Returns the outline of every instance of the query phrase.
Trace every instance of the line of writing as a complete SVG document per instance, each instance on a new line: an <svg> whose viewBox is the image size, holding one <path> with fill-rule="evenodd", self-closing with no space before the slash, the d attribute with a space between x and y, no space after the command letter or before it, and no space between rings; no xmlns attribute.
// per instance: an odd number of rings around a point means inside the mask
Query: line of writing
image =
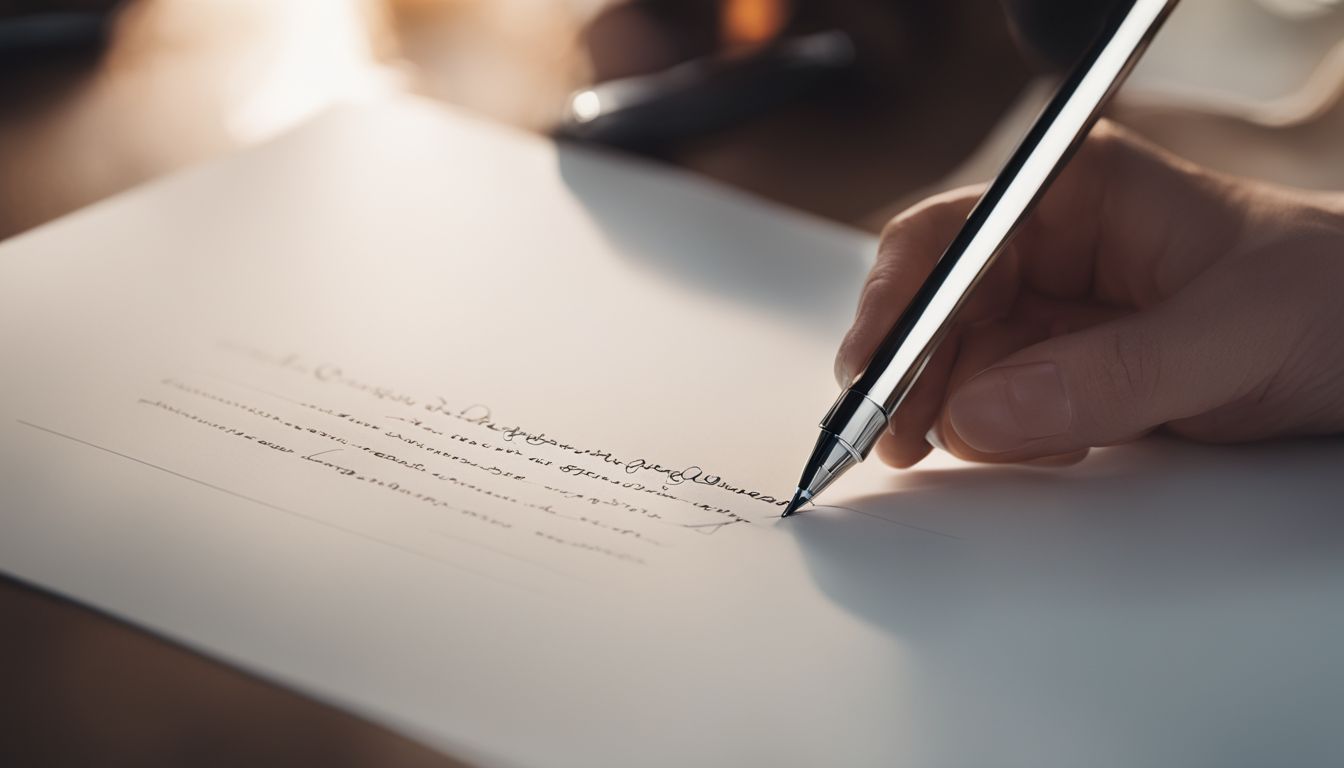
<svg viewBox="0 0 1344 768"><path fill-rule="evenodd" d="M727 517L728 521L702 524L688 524L658 519L659 523L670 527L690 529L702 534L711 534L735 523L751 523L752 521L726 508L695 501L682 496L649 488L638 482L615 480L574 465L567 465L558 469L567 475L581 476L601 483L617 485L632 492L651 493L659 497L683 503L700 511ZM241 409L259 418L274 421L292 428L327 435L244 403L237 402L183 383L170 377L162 380L165 385L233 407ZM302 407L314 413L345 421L352 420L354 415L333 412L320 406L292 399L267 390L216 377L235 386L258 392ZM485 467L419 441L382 431L381 437L400 441L460 463L467 464L483 471L490 471ZM340 444L372 454L387 461L387 457L368 447L341 437ZM521 478L515 479L553 491L558 490L549 485ZM354 419L361 426L367 426L376 430L381 428L363 419ZM510 452L524 459L530 459L529 455L510 447ZM402 462L392 455L391 460L414 469L422 466ZM636 513L651 518L646 508L631 508ZM409 421L411 427L424 428L418 419ZM387 415L383 418L399 421L408 421L401 417ZM429 429L432 434L444 437L455 437ZM542 466L549 467L552 462L544 462ZM587 494L574 494L583 497Z"/></svg>
<svg viewBox="0 0 1344 768"><path fill-rule="evenodd" d="M474 509L454 505L434 494L430 494L397 481L388 481L382 477L338 464L322 456L343 452L340 447L303 455L287 445L271 440L264 440L237 427L210 419L163 401L141 398L138 402L236 438L285 454L295 455L306 461L322 465L351 480L385 489L390 492L439 509L445 509L480 522L506 529L514 528L514 521ZM452 485L492 499L518 506L534 508L553 516L591 526L597 523L591 519L558 514L553 509L520 500L512 496L439 472L434 472L433 476ZM591 544L583 548L620 560L640 565L647 565L644 558ZM648 539L632 529L621 529L603 524L596 525L604 530L621 535L629 534L654 546L662 545ZM548 541L559 541L539 530L533 532ZM302 427L286 422L288 426L304 431ZM404 468L405 464L399 461L393 463Z"/></svg>
<svg viewBox="0 0 1344 768"><path fill-rule="evenodd" d="M256 498L118 451L59 431L20 419L15 419L19 424L144 466L201 486L281 513L314 524L368 541L484 579L542 597L553 599L555 595L469 568L426 552L340 525Z"/></svg>
<svg viewBox="0 0 1344 768"><path fill-rule="evenodd" d="M532 432L518 425L504 425L495 421L488 405L476 404L458 409L451 408L444 397L436 394L437 403L408 395L391 387L375 384L347 374L341 366L329 363L308 363L296 354L277 355L246 344L221 339L216 345L231 352L278 369L312 378L324 384L335 383L383 402L389 402L470 423L500 434L507 443L519 438L527 444L534 446L550 445L558 450L580 456L589 456L615 466L630 474L643 471L663 476L665 482L675 486L685 483L717 488L725 492L776 507L786 506L789 500L737 486L696 466L677 469L641 458L622 459L603 449L586 448L562 442L543 433Z"/></svg>
<svg viewBox="0 0 1344 768"><path fill-rule="evenodd" d="M850 507L830 506L829 508L838 509L861 515L882 522L941 537L956 540L964 540L960 536L928 528ZM693 530L699 533L711 534L735 523L753 521L734 515L735 519L724 522L715 522L700 524L667 523L673 526ZM262 388L228 379L221 376L212 376L228 383L264 394L321 413L322 411L311 404L296 400ZM668 498L703 508L694 501L670 494ZM554 489L542 483L526 480L524 482L552 490ZM388 417L401 421L406 421L400 417ZM767 521L774 520L774 516L763 519ZM474 420L464 419L473 424Z"/></svg>

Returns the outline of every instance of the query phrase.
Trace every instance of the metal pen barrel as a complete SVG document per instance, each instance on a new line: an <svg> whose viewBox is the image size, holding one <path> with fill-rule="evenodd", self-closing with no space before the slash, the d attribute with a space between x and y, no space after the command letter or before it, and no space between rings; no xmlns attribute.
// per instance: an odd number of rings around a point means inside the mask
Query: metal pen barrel
<svg viewBox="0 0 1344 768"><path fill-rule="evenodd" d="M1109 97L1122 83L1178 0L1133 0L1111 19L1097 43L1083 56L968 217L967 221L860 375L840 397L820 425L823 431L798 493L807 501L851 466L866 458L880 437L892 413L905 398L951 326L955 314L1092 127Z"/></svg>
<svg viewBox="0 0 1344 768"><path fill-rule="evenodd" d="M859 377L837 403L826 423L840 432L847 431L862 439L851 447L865 457L881 431L844 429L842 425L856 416L866 421L868 408L855 401L857 395L880 408L884 422L905 397L950 327L954 316L1096 120L1102 107L1135 63L1176 0L1137 0L1105 37L1065 81L1000 174L977 203L963 227Z"/></svg>

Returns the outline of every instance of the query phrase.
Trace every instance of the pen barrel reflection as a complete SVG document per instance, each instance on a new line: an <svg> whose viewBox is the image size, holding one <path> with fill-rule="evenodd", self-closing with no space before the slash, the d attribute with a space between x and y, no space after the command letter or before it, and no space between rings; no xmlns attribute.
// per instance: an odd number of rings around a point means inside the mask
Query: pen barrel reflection
<svg viewBox="0 0 1344 768"><path fill-rule="evenodd" d="M933 271L875 353L868 366L831 410L834 417L851 411L859 426L848 426L828 417L831 433L855 434L854 450L865 457L882 433L867 426L868 412L845 405L854 402L854 393L880 406L886 420L905 398L949 329L954 316L1098 118L1102 107L1127 76L1178 0L1136 0L1114 16L1099 39L1067 79L967 219L966 224L936 264Z"/></svg>
<svg viewBox="0 0 1344 768"><path fill-rule="evenodd" d="M887 423L888 413L876 402L857 389L849 389L844 392L821 422L821 430L831 434L850 453L856 462L864 460L876 443Z"/></svg>

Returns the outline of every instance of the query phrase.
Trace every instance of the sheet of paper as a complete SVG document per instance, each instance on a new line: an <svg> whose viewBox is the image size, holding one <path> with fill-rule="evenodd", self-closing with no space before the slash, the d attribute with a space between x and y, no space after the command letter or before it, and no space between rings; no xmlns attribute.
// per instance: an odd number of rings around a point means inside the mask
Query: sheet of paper
<svg viewBox="0 0 1344 768"><path fill-rule="evenodd" d="M0 246L0 346L7 356L0 396L0 568L485 765L1320 765L1344 760L1343 568L1338 441L1218 450L1160 442L1107 452L1070 471L971 468L945 459L900 476L869 462L827 496L829 506L785 522L776 518L835 389L827 368L875 246L871 238L767 206L668 170L546 143L412 101L335 112L265 148L142 189Z"/></svg>

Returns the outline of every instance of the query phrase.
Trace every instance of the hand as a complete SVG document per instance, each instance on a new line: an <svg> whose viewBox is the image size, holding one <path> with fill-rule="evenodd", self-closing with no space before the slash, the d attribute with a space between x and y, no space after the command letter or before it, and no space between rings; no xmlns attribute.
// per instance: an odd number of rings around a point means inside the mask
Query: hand
<svg viewBox="0 0 1344 768"><path fill-rule="evenodd" d="M901 468L916 464L937 444L959 457L976 461L1069 463L1083 459L1089 448L1130 441L1158 428L1199 441L1222 442L1344 432L1344 195L1273 188L1204 171L1103 123L1099 125L965 305L945 342L896 414L876 450L885 461ZM979 192L965 189L931 199L893 220L883 233L878 260L864 289L854 325L842 345L835 366L843 387L860 371L963 222Z"/></svg>

